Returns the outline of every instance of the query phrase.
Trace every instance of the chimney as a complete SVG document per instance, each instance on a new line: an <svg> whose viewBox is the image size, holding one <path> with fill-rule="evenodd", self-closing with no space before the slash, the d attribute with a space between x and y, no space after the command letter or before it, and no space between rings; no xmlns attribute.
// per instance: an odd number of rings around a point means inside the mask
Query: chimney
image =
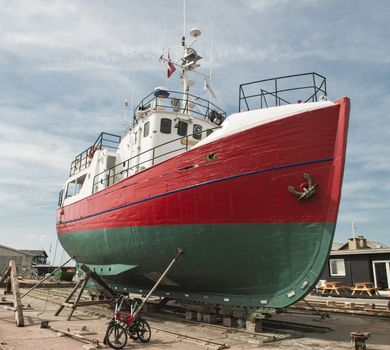
<svg viewBox="0 0 390 350"><path fill-rule="evenodd" d="M351 250L366 249L368 248L367 243L367 239L363 237L365 236L360 235L356 237L349 238L348 243L348 249Z"/></svg>

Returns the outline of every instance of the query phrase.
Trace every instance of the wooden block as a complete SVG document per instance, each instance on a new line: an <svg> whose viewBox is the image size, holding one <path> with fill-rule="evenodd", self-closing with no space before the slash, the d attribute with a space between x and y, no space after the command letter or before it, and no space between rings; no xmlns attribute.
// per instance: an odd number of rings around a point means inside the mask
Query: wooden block
<svg viewBox="0 0 390 350"><path fill-rule="evenodd" d="M247 314L246 310L244 309L234 309L233 312L232 316L236 318L246 318Z"/></svg>
<svg viewBox="0 0 390 350"><path fill-rule="evenodd" d="M345 308L346 307L350 309L354 309L355 307L355 303L351 302L345 302L344 306L345 304Z"/></svg>
<svg viewBox="0 0 390 350"><path fill-rule="evenodd" d="M246 327L247 331L255 333L259 333L262 332L262 320L257 319L253 321L246 320Z"/></svg>
<svg viewBox="0 0 390 350"><path fill-rule="evenodd" d="M228 327L236 327L237 325L237 319L233 317L228 316L224 316L223 319L223 326Z"/></svg>
<svg viewBox="0 0 390 350"><path fill-rule="evenodd" d="M330 300L326 301L326 305L330 307L335 307L336 306L336 302L334 301L328 301Z"/></svg>
<svg viewBox="0 0 390 350"><path fill-rule="evenodd" d="M157 308L157 305L153 304L145 304L143 307L143 311L146 313L151 313L156 312Z"/></svg>
<svg viewBox="0 0 390 350"><path fill-rule="evenodd" d="M196 320L196 312L188 310L186 310L186 320L192 321L190 320Z"/></svg>
<svg viewBox="0 0 390 350"><path fill-rule="evenodd" d="M375 304L373 303L368 303L364 304L364 309L367 310L371 310L375 309Z"/></svg>
<svg viewBox="0 0 390 350"><path fill-rule="evenodd" d="M214 314L203 314L203 322L207 323L212 324L216 323L216 315Z"/></svg>

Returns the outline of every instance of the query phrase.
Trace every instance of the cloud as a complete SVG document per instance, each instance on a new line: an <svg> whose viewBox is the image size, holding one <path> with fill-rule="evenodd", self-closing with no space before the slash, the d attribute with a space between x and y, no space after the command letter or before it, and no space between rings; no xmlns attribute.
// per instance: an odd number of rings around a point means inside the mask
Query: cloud
<svg viewBox="0 0 390 350"><path fill-rule="evenodd" d="M2 157L2 172L0 176L0 210L2 217L1 232L11 232L6 241L23 243L24 234L42 235L49 240L55 240L54 216L58 191L66 178L70 163L74 156L91 145L101 131L122 133L123 99L131 100L133 90L135 105L156 86L165 85L174 90L181 90L178 71L169 81L165 79L165 65L157 62L162 50L170 48L173 57L178 60L181 54L182 16L181 3L171 0L158 4L158 11L150 11L151 4L118 0L114 3L98 0L93 2L77 1L16 1L1 1L0 26L0 145ZM208 74L211 63L209 57L213 50L213 89L218 97L217 103L229 113L237 111L238 87L240 83L281 75L315 71L328 76L328 94L333 100L345 95L351 96L352 106L346 168L337 237L342 239L350 230L350 222L353 218L378 240L390 242L386 234L389 205L390 145L389 82L388 71L390 52L387 35L390 31L388 2L379 1L373 6L351 1L285 0L259 0L230 2L201 0L187 3L187 29L197 25L203 33L194 47L203 57L201 71ZM206 97L199 82L192 91ZM28 224L19 220L21 213L32 219ZM29 239L28 244L34 245L34 238Z"/></svg>
<svg viewBox="0 0 390 350"><path fill-rule="evenodd" d="M275 8L289 8L293 7L298 8L305 7L311 5L315 5L319 3L319 1L317 0L271 0L273 1L265 0L250 0L249 2L253 9L260 12L263 12L270 9Z"/></svg>

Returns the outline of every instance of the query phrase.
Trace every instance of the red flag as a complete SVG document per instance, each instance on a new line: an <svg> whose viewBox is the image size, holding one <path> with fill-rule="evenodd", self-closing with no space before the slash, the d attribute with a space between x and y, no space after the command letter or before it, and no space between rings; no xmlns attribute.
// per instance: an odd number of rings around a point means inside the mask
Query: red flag
<svg viewBox="0 0 390 350"><path fill-rule="evenodd" d="M167 70L167 76L169 79L176 70L175 66L174 65L171 60L169 52L168 53Z"/></svg>

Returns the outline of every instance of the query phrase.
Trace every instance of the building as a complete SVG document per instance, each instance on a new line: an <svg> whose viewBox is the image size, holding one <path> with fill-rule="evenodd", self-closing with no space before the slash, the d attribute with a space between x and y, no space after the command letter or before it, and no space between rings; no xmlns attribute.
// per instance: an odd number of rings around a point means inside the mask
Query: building
<svg viewBox="0 0 390 350"><path fill-rule="evenodd" d="M36 264L47 264L47 260L48 256L45 250L20 250L23 252L33 255L33 263Z"/></svg>
<svg viewBox="0 0 390 350"><path fill-rule="evenodd" d="M48 260L47 262L48 256L45 250L20 250L22 251L33 255L33 260L32 262L38 276L41 277L45 276L48 273L50 273L57 267L49 265Z"/></svg>
<svg viewBox="0 0 390 350"><path fill-rule="evenodd" d="M4 273L3 272L9 264L9 260L14 260L16 264L18 271L22 271L24 269L31 269L32 267L34 255L29 253L25 251L18 250L7 246L0 245L0 273Z"/></svg>
<svg viewBox="0 0 390 350"><path fill-rule="evenodd" d="M334 243L330 254L328 263L325 267L321 279L334 282L341 282L346 285L352 286L356 282L370 282L374 283L376 287L383 290L390 288L390 248L385 246L381 243L370 241L362 236L358 236L347 239L349 240L343 244Z"/></svg>

